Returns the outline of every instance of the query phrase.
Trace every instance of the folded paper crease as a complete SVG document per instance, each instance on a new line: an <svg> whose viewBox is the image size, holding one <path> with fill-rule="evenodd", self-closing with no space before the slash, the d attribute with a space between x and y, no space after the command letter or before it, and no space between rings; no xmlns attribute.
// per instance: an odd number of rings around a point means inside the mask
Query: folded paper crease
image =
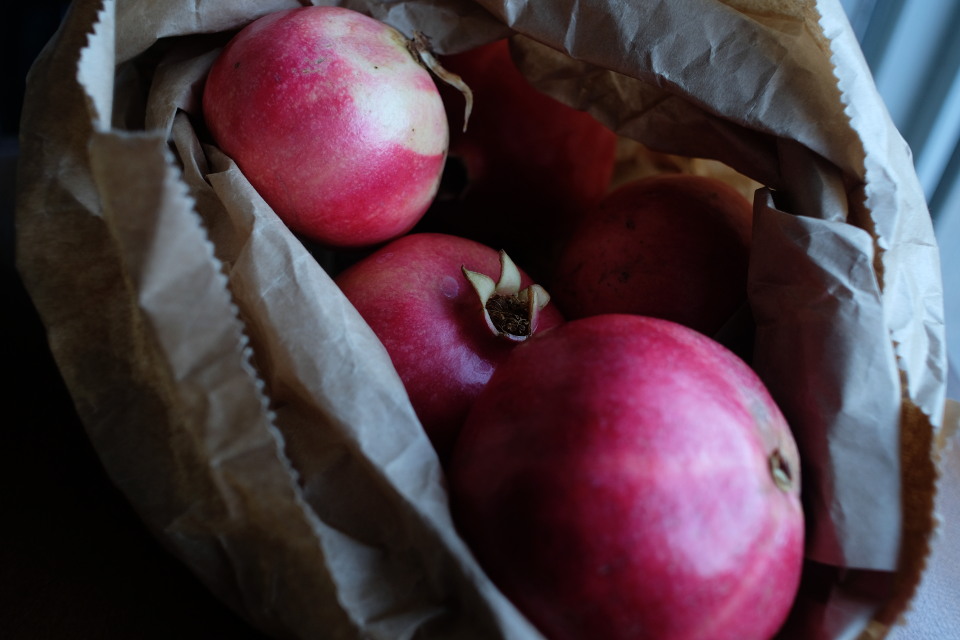
<svg viewBox="0 0 960 640"><path fill-rule="evenodd" d="M261 629L278 637L401 638L539 638L538 634L489 581L453 528L441 469L384 349L321 266L322 256L291 234L205 132L199 108L206 71L230 33L262 14L302 4L288 0L137 1L75 0L66 21L31 71L25 103L17 212L18 267L49 332L51 347L103 465L151 530L219 596ZM834 640L888 627L909 600L924 564L933 523L933 441L943 419L946 363L938 250L908 150L888 118L838 1L684 0L642 3L596 0L541 3L518 0L353 0L340 3L387 21L409 36L422 31L438 54L455 53L512 33L513 58L533 84L655 152L722 162L757 183L750 303L757 326L754 363L792 424L804 459L804 497L810 523L805 589L781 637Z"/></svg>

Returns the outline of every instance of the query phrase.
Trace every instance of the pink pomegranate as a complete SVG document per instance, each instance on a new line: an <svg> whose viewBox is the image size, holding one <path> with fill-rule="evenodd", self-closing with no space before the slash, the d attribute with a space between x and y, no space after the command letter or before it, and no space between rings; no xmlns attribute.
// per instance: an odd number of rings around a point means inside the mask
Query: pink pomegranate
<svg viewBox="0 0 960 640"><path fill-rule="evenodd" d="M424 221L435 229L469 237L493 246L503 247L520 262L530 267L531 257L541 272L555 258L553 241L571 221L579 217L605 194L612 178L616 154L617 136L587 113L570 107L534 88L518 70L511 59L508 40L499 40L463 53L441 58L444 68L460 75L473 92L473 108L464 132L464 99L451 88L442 86L450 124L450 153L446 177L437 200ZM530 237L538 237L538 243L529 242Z"/></svg>
<svg viewBox="0 0 960 640"><path fill-rule="evenodd" d="M442 461L445 461L470 406L495 369L517 343L537 331L543 331L563 321L546 294L524 274L502 253L471 240L442 234L412 234L393 241L338 275L335 281L383 343L408 392L412 404ZM497 283L491 278L500 274Z"/></svg>
<svg viewBox="0 0 960 640"><path fill-rule="evenodd" d="M662 174L627 183L604 198L591 214L582 218L562 250L553 279L548 283L558 305L570 319L608 313L630 313L672 320L713 336L746 300L753 206L735 189L718 179L694 175Z"/></svg>
<svg viewBox="0 0 960 640"><path fill-rule="evenodd" d="M355 11L336 7L305 7L268 14L245 27L227 45L210 70L203 96L203 114L215 142L236 162L258 192L292 230L327 246L358 247L377 244L405 233L419 220L436 194L449 140L444 106L430 73L412 55L406 39L392 27Z"/></svg>
<svg viewBox="0 0 960 640"><path fill-rule="evenodd" d="M457 525L493 581L550 640L705 640L760 640L772 637L784 621L798 588L804 537L797 450L785 420L756 375L743 362L708 337L672 322L638 316L613 314L570 321L518 346L498 368L472 407L448 467Z"/></svg>

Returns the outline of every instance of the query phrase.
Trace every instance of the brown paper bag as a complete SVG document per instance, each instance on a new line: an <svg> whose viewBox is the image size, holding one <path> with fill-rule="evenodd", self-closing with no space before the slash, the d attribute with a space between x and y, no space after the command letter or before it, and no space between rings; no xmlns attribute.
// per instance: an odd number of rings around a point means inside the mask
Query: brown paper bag
<svg viewBox="0 0 960 640"><path fill-rule="evenodd" d="M452 527L441 470L384 350L311 253L283 226L227 156L208 143L198 101L206 71L228 36L253 19L297 2L79 0L30 73L22 126L17 219L18 267L47 328L51 347L102 463L152 532L216 594L263 631L281 638L538 638L538 634L488 580ZM946 363L937 246L907 148L888 119L838 1L682 0L638 3L602 0L567 3L449 0L343 1L412 35L424 32L438 54L455 53L509 34L522 71L541 89L593 114L617 132L658 152L722 162L758 184L749 302L757 324L753 363L791 422L803 455L804 498L810 524L804 584L782 638L881 637L904 609L920 576L933 526L934 437L943 420Z"/></svg>

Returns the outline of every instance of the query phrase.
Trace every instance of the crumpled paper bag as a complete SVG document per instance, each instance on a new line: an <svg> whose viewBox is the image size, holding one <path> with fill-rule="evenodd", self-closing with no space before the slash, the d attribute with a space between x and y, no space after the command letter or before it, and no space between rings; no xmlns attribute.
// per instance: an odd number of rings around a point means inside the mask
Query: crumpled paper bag
<svg viewBox="0 0 960 640"><path fill-rule="evenodd" d="M152 532L216 594L267 634L297 638L536 638L540 636L487 579L451 525L442 472L384 350L311 253L287 230L205 131L198 107L206 70L230 35L256 17L300 2L76 0L64 24L30 72L22 126L17 218L18 267L48 330L50 345L102 463ZM750 270L750 308L756 324L753 362L792 424L803 457L804 501L810 525L804 583L782 638L881 637L907 604L921 572L934 522L935 436L943 421L946 364L937 245L908 150L886 113L838 2L736 0L527 2L446 0L334 2L381 18L407 34L424 33L438 54L455 53L510 34L516 61L532 83L655 152L720 161L756 183L754 246Z"/></svg>

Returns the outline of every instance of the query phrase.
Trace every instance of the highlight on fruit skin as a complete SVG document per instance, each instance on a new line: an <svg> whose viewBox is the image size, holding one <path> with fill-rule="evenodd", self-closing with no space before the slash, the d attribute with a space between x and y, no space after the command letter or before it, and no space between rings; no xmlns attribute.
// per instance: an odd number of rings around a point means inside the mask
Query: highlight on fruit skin
<svg viewBox="0 0 960 640"><path fill-rule="evenodd" d="M456 526L493 582L550 640L769 640L783 624L797 594L803 560L804 515L800 500L799 453L786 421L759 378L742 360L707 336L674 322L627 314L605 314L567 322L517 346L499 366L469 412L447 469Z"/></svg>
<svg viewBox="0 0 960 640"><path fill-rule="evenodd" d="M361 13L341 7L310 6L274 12L249 23L228 42L208 73L202 97L203 117L217 146L235 161L247 179L287 226L302 236L327 247L352 248L373 246L409 232L435 198L446 159L449 139L445 108L432 76L412 52L408 40L393 27Z"/></svg>

